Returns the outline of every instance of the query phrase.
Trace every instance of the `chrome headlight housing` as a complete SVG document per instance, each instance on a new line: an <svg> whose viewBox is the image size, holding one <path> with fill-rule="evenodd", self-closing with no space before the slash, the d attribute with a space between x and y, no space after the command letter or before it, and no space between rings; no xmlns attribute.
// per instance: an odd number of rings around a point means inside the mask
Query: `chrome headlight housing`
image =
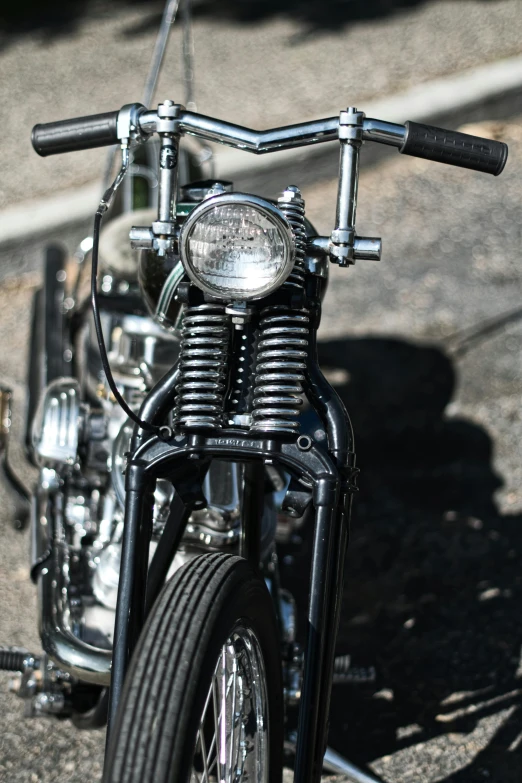
<svg viewBox="0 0 522 783"><path fill-rule="evenodd" d="M235 193L215 195L205 200L191 212L180 233L180 254L183 265L189 277L199 288L211 296L232 301L244 301L262 298L279 288L293 269L295 258L295 245L291 227L282 212L266 200L248 194Z"/></svg>

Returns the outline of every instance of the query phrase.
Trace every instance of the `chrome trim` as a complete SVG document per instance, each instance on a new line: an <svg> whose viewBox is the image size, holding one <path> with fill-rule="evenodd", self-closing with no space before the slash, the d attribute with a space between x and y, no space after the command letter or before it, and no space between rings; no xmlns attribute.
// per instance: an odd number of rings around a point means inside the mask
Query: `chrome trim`
<svg viewBox="0 0 522 783"><path fill-rule="evenodd" d="M360 237L356 237L354 241L354 254L356 260L373 260L377 261L381 260L382 246L382 241L380 238Z"/></svg>
<svg viewBox="0 0 522 783"><path fill-rule="evenodd" d="M49 563L44 565L40 572L38 589L39 613L39 628L43 649L61 669L82 681L100 685L109 685L112 656L112 651L97 648L84 642L73 634L70 624L71 610L68 591L69 585L69 549L63 533L63 524L59 511L60 501L63 506L63 497L59 491L52 495L53 500L57 502L57 509L53 516L53 540ZM35 524L44 526L48 530L51 523L50 515L39 504L41 498L35 498ZM41 546L46 539L45 535L41 536Z"/></svg>
<svg viewBox="0 0 522 783"><path fill-rule="evenodd" d="M166 231L164 226L156 228L153 223L153 232L158 235L168 234L170 235L174 233L176 218L176 208L178 173L179 139L178 135L165 133L161 137L160 162L159 171L158 214L157 223L172 224L170 231ZM166 100L157 110L167 116L177 107L168 105Z"/></svg>
<svg viewBox="0 0 522 783"><path fill-rule="evenodd" d="M350 107L345 111L341 111L339 120L340 161L335 227L331 234L330 260L340 266L346 266L355 262L354 244L356 211L359 174L359 152L362 144L364 113L360 112L354 107Z"/></svg>
<svg viewBox="0 0 522 783"><path fill-rule="evenodd" d="M117 135L120 140L128 139L130 141L142 142L147 139L140 134L140 115L146 110L144 105L136 103L123 105L118 114L117 125Z"/></svg>
<svg viewBox="0 0 522 783"><path fill-rule="evenodd" d="M197 222L207 213L218 207L230 204L245 205L250 205L271 219L280 231L285 250L284 265L269 287L265 287L262 291L237 294L235 298L242 301L249 301L265 297L280 287L292 272L295 260L295 244L291 227L282 212L269 202L259 197L243 193L223 193L206 199L191 211L190 215L182 227L179 238L180 254L184 269L196 286L211 296L232 301L231 297L227 297L226 293L219 292L200 279L192 267L188 246L192 230Z"/></svg>
<svg viewBox="0 0 522 783"><path fill-rule="evenodd" d="M30 574L32 580L35 584L42 565L46 564L52 553L52 533L46 511L51 492L56 490L60 484L57 474L51 469L43 468L40 475L36 490L32 497L31 508L31 529L30 552L31 569Z"/></svg>
<svg viewBox="0 0 522 783"><path fill-rule="evenodd" d="M368 237L358 237L356 236L354 240L354 250L355 260L380 260L382 251L382 241L380 238ZM329 255L331 246L331 241L329 237L319 236L308 238L307 245L307 251L310 255L306 259L309 264L317 258L324 258ZM308 270L316 274L311 266Z"/></svg>
<svg viewBox="0 0 522 783"><path fill-rule="evenodd" d="M53 381L46 387L38 406L33 425L32 439L34 451L39 464L51 467L58 465L74 465L77 458L80 422L80 389L78 381L73 378L60 378Z"/></svg>
<svg viewBox="0 0 522 783"><path fill-rule="evenodd" d="M387 145L396 147L400 149L403 145L406 139L406 128L402 125L392 123L370 118L365 118L363 125L363 139L380 143Z"/></svg>
<svg viewBox="0 0 522 783"><path fill-rule="evenodd" d="M169 274L161 290L154 315L154 321L159 324L163 324L168 321L167 314L178 287L185 274L185 270L182 262L180 260L173 268ZM168 322L164 328L168 328Z"/></svg>
<svg viewBox="0 0 522 783"><path fill-rule="evenodd" d="M307 252L311 254L320 256L329 254L330 242L330 237L324 236L316 236L308 238L307 243Z"/></svg>
<svg viewBox="0 0 522 783"><path fill-rule="evenodd" d="M241 492L242 476L241 467L236 463L224 460L214 459L211 464L205 476L202 489L207 502L207 506L210 511L218 513L217 519L221 518L219 529L227 529L231 520L239 520L241 509ZM215 521L212 526L216 527Z"/></svg>
<svg viewBox="0 0 522 783"><path fill-rule="evenodd" d="M150 337L162 339L166 342L171 342L176 345L179 339L165 331L165 329L156 324L150 317L139 315L134 315L125 313L121 319L119 324L123 332L139 339L141 337L146 338Z"/></svg>
<svg viewBox="0 0 522 783"><path fill-rule="evenodd" d="M187 111L181 111L176 122L177 131L254 153L260 154L338 140L339 118L333 117L262 131L257 131L202 115ZM366 117L363 124L363 139L401 148L404 143L406 134L405 126ZM149 133L155 131L158 118L156 111L146 111L140 117L140 126L143 131Z"/></svg>
<svg viewBox="0 0 522 783"><path fill-rule="evenodd" d="M279 605L281 616L281 620L284 642L287 644L294 644L296 640L297 630L297 614L296 603L291 593L287 589L279 588L278 593Z"/></svg>
<svg viewBox="0 0 522 783"><path fill-rule="evenodd" d="M152 249L154 241L154 235L152 229L148 226L132 226L129 233L130 244L132 249Z"/></svg>

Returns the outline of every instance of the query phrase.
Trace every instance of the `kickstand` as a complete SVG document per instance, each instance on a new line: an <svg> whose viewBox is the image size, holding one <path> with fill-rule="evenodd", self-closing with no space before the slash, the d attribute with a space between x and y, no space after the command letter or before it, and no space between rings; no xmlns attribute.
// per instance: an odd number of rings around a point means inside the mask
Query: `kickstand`
<svg viewBox="0 0 522 783"><path fill-rule="evenodd" d="M369 773L362 770L344 758L334 750L328 747L326 750L323 761L323 770L327 772L338 774L342 774L352 783L381 783L383 781ZM296 743L296 734L292 733L285 742L285 749L289 752L295 755Z"/></svg>
<svg viewBox="0 0 522 783"><path fill-rule="evenodd" d="M323 761L323 769L326 771L345 775L348 779L354 783L383 783L378 779L371 774L360 769L344 758L331 748L327 747Z"/></svg>

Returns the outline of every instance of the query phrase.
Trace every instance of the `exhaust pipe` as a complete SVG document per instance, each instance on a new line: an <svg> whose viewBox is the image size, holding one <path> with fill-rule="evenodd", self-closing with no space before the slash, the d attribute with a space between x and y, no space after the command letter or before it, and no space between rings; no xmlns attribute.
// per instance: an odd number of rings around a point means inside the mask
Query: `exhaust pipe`
<svg viewBox="0 0 522 783"><path fill-rule="evenodd" d="M61 492L44 489L35 497L34 506L33 571L38 578L39 625L42 647L49 657L64 671L81 681L104 686L110 685L111 673L112 651L95 647L79 639L71 630L71 609L69 595L69 550L63 527L63 496ZM50 542L50 548L46 549L46 542Z"/></svg>

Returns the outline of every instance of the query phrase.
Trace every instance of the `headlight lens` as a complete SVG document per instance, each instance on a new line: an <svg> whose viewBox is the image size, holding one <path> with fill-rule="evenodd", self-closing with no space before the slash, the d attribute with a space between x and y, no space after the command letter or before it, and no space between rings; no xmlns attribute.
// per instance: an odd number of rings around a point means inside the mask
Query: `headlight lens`
<svg viewBox="0 0 522 783"><path fill-rule="evenodd" d="M253 196L238 193L213 196L194 209L182 229L180 238L181 256L186 272L197 286L211 295L235 301L251 300L265 296L280 286L289 275L294 265L295 251L292 231L285 217L271 203Z"/></svg>

